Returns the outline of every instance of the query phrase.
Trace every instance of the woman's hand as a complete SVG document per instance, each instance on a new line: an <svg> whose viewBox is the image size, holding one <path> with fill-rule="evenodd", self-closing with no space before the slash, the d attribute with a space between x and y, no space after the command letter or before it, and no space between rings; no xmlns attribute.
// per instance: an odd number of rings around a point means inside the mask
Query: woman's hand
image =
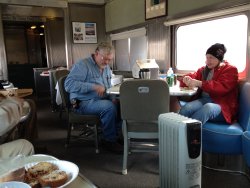
<svg viewBox="0 0 250 188"><path fill-rule="evenodd" d="M199 80L193 79L189 76L185 76L183 79L183 81L188 87L192 88L197 87L201 87L202 86L202 82Z"/></svg>
<svg viewBox="0 0 250 188"><path fill-rule="evenodd" d="M182 82L183 80L183 84L184 82L188 87L189 85L189 84L192 79L190 76L184 76Z"/></svg>

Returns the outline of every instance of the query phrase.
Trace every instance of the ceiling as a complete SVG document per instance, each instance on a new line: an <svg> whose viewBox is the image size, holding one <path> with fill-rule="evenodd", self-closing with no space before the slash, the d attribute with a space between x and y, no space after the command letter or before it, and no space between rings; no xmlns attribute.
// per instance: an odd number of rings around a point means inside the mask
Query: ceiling
<svg viewBox="0 0 250 188"><path fill-rule="evenodd" d="M99 5L103 5L109 0L35 0L37 1L31 0L0 0L0 6L1 4L14 5L21 5L34 6L51 7L66 8L68 5L68 3L74 3L91 4Z"/></svg>
<svg viewBox="0 0 250 188"><path fill-rule="evenodd" d="M19 22L45 22L45 18L63 18L64 16L63 12L61 8L67 7L69 2L70 3L93 4L94 5L104 5L107 0L37 0L35 3L34 0L1 0L0 5L2 16L2 20L6 21ZM41 6L45 4L47 5L45 6ZM32 5L33 2L33 7Z"/></svg>

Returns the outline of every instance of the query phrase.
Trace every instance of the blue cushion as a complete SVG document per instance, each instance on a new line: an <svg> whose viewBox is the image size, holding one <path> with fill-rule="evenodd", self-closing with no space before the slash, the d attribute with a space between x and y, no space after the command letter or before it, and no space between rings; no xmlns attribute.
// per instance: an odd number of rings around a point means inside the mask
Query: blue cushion
<svg viewBox="0 0 250 188"><path fill-rule="evenodd" d="M239 113L238 120L240 124L243 128L244 130L249 131L250 131L250 93L250 83L246 82L242 87L240 92L239 105Z"/></svg>
<svg viewBox="0 0 250 188"><path fill-rule="evenodd" d="M202 143L203 151L208 152L223 154L242 154L242 144L243 140L242 136L244 131L250 130L250 94L249 96L250 90L250 82L243 82L243 85L240 84L239 108L238 113L239 114L238 118L238 122L230 125L225 123L213 122L208 122L203 125L202 136Z"/></svg>
<svg viewBox="0 0 250 188"><path fill-rule="evenodd" d="M206 152L216 153L223 154L241 154L242 152L242 140L243 128L238 124L240 123L235 123L230 125L225 123L210 122L206 122L202 127L202 150Z"/></svg>
<svg viewBox="0 0 250 188"><path fill-rule="evenodd" d="M243 149L243 155L248 166L250 167L250 131L246 131L247 132L244 132L242 137L242 141L243 147L242 145Z"/></svg>

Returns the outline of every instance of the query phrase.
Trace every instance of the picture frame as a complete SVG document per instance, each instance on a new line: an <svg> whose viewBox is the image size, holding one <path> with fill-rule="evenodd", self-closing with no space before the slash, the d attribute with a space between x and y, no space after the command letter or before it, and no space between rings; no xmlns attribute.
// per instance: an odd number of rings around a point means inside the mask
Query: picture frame
<svg viewBox="0 0 250 188"><path fill-rule="evenodd" d="M146 20L151 19L158 17L166 16L167 12L167 0L145 0L145 18Z"/></svg>
<svg viewBox="0 0 250 188"><path fill-rule="evenodd" d="M92 22L72 22L73 32L73 42L76 43L97 43L97 34L96 23Z"/></svg>

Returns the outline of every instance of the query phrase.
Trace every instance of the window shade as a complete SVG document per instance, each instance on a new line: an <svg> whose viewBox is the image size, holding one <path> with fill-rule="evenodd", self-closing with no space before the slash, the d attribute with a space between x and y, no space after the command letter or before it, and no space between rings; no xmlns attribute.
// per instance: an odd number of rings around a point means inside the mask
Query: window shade
<svg viewBox="0 0 250 188"><path fill-rule="evenodd" d="M146 28L141 28L137 29L128 31L115 34L111 34L110 36L112 41L117 40L127 39L129 38L141 36L145 36L146 34Z"/></svg>

